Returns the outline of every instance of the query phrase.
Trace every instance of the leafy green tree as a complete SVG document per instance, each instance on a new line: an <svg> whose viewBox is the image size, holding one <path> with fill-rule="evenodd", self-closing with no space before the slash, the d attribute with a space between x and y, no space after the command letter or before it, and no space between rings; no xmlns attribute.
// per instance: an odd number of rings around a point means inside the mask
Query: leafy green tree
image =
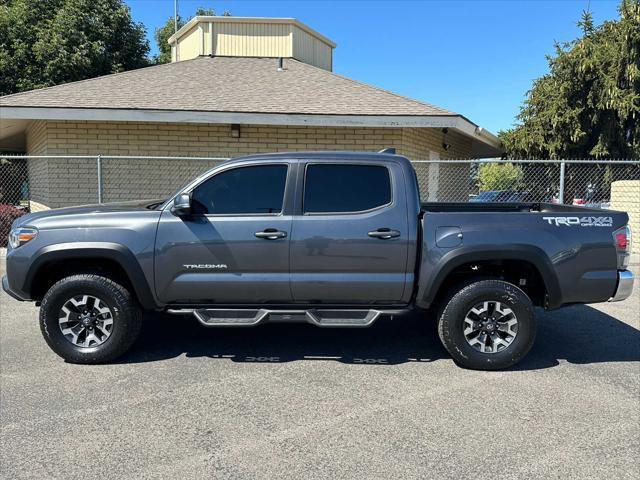
<svg viewBox="0 0 640 480"><path fill-rule="evenodd" d="M501 164L495 163L485 163L480 168L478 174L478 182L480 191L499 190L517 190L522 182L523 174L522 169L517 165L510 163Z"/></svg>
<svg viewBox="0 0 640 480"><path fill-rule="evenodd" d="M129 7L119 0L0 0L0 95L94 77L137 68L148 65L149 44L145 37L145 29L143 25L132 20Z"/></svg>
<svg viewBox="0 0 640 480"><path fill-rule="evenodd" d="M514 128L500 134L508 158L638 158L640 154L640 0L622 0L618 9L621 18L595 26L590 12L584 12L580 22L583 32L581 37L573 41L556 45L555 55L548 57L550 72L535 81L517 118L518 123Z"/></svg>
<svg viewBox="0 0 640 480"><path fill-rule="evenodd" d="M167 20L163 26L156 29L154 36L158 47L159 53L154 59L155 63L167 63L171 62L171 48L167 41L175 32L175 17L171 16ZM216 14L213 8L198 7L194 16L215 16ZM178 29L185 25L193 16L185 20L178 14L178 20L177 25ZM225 11L221 16L230 16L231 12Z"/></svg>

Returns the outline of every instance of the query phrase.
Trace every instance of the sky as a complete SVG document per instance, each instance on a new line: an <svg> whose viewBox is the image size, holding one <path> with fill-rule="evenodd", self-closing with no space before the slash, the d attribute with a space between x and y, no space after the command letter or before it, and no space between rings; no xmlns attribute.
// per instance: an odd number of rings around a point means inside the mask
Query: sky
<svg viewBox="0 0 640 480"><path fill-rule="evenodd" d="M189 18L199 6L214 9L218 15L228 9L233 16L294 17L337 43L334 53L334 71L339 74L460 113L475 123L494 133L510 128L514 124L521 105L534 80L549 71L545 56L554 52L554 42L570 41L581 34L576 24L583 10L589 8L596 23L617 18L617 0L520 0L378 1L244 1L178 0L179 11L182 18ZM173 15L173 0L124 0L131 8L133 18L146 25L153 53L158 52L152 32Z"/></svg>

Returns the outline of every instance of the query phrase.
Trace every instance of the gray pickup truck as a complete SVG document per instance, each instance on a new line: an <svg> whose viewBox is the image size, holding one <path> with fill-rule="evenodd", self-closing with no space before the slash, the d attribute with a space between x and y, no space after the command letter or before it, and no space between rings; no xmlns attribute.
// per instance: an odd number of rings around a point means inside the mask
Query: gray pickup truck
<svg viewBox="0 0 640 480"><path fill-rule="evenodd" d="M322 152L257 155L235 159L220 165L185 185L166 200L69 208L31 214L17 219L11 231L3 289L15 299L39 303L41 330L50 347L68 362L105 363L126 352L137 338L141 328L143 309L193 315L206 327L253 326L267 322L306 322L321 327L367 327L382 315L397 315L412 310L436 312L441 342L460 366L491 370L509 367L525 357L534 342L536 329L534 306L552 309L568 304L624 300L633 289L633 275L627 269L631 241L627 213L544 203L421 203L415 170L405 157L389 154Z"/></svg>

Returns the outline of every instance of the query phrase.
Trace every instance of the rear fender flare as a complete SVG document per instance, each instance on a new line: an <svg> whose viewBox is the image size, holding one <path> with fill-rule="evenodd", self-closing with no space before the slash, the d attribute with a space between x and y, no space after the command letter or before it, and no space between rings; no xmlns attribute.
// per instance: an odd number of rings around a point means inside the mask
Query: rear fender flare
<svg viewBox="0 0 640 480"><path fill-rule="evenodd" d="M501 245L499 249L494 246L481 247L475 246L464 247L449 252L443 255L429 276L431 280L425 286L422 297L418 299L418 306L427 307L435 300L438 291L449 274L459 266L477 261L498 260L506 261L511 260L525 261L532 264L538 271L541 276L548 295L549 308L558 308L562 303L561 289L552 263L548 256L540 248L528 245ZM425 268L429 268L428 264Z"/></svg>

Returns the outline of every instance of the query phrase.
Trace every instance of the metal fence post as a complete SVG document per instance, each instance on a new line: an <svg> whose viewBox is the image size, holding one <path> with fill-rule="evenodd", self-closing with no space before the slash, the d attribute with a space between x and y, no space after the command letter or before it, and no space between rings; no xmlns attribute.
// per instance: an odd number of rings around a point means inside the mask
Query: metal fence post
<svg viewBox="0 0 640 480"><path fill-rule="evenodd" d="M97 155L97 168L98 198L98 203L103 203L102 186L102 162L101 155Z"/></svg>
<svg viewBox="0 0 640 480"><path fill-rule="evenodd" d="M559 202L560 204L564 204L564 200L565 178L565 165L566 165L564 161L561 161L560 166L560 170L559 191Z"/></svg>

